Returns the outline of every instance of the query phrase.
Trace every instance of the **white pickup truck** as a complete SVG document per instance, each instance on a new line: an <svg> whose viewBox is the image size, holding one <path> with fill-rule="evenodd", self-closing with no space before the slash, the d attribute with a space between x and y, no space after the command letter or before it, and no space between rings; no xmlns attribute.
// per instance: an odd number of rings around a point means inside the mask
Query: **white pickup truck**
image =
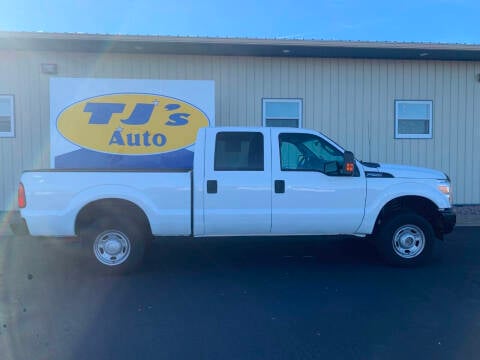
<svg viewBox="0 0 480 360"><path fill-rule="evenodd" d="M303 129L283 128L201 128L198 133L195 145L193 169L165 171L59 170L25 171L22 176L19 191L20 222L11 226L17 233L25 230L35 236L80 237L93 263L109 271L122 272L130 270L139 264L150 240L159 236L191 236L198 237L227 236L336 235L345 234L374 239L380 253L389 264L414 265L425 261L431 256L436 238L442 239L443 235L452 231L457 218L451 206L451 183L446 173L424 168L355 161L353 154L318 132Z"/></svg>

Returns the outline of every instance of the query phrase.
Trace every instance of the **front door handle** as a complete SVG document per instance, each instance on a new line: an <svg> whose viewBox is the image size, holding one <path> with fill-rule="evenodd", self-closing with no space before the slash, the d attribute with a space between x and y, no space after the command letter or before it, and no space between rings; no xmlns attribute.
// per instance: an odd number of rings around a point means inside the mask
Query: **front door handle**
<svg viewBox="0 0 480 360"><path fill-rule="evenodd" d="M275 193L285 193L285 181L283 180L275 180L274 186L275 188Z"/></svg>
<svg viewBox="0 0 480 360"><path fill-rule="evenodd" d="M207 180L207 193L217 193L218 189L217 182L216 180Z"/></svg>

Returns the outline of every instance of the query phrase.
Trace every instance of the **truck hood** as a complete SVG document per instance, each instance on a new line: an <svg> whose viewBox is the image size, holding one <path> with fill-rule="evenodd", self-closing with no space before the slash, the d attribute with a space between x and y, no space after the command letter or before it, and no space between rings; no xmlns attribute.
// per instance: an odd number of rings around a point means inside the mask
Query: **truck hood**
<svg viewBox="0 0 480 360"><path fill-rule="evenodd" d="M403 165L380 163L362 163L362 164L367 175L369 174L375 177L392 177L399 178L422 179L447 179L446 174L440 171L432 169L422 167L418 167Z"/></svg>

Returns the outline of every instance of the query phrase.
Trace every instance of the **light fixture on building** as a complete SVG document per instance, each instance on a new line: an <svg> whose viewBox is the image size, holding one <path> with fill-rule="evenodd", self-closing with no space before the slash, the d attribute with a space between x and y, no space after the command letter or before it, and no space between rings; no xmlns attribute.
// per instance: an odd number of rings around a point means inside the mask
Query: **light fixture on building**
<svg viewBox="0 0 480 360"><path fill-rule="evenodd" d="M288 49L284 49L283 48L282 53L287 54L291 53L290 52L290 50Z"/></svg>
<svg viewBox="0 0 480 360"><path fill-rule="evenodd" d="M418 55L421 57L425 57L429 55L429 53L425 52L423 52Z"/></svg>
<svg viewBox="0 0 480 360"><path fill-rule="evenodd" d="M53 63L42 63L41 66L41 72L45 74L56 74L58 73L58 69L57 64Z"/></svg>

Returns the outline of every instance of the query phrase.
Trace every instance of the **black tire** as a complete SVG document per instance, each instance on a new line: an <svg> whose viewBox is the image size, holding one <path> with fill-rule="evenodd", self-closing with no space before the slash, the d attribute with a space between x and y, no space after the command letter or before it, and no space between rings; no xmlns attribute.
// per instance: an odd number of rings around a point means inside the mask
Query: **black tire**
<svg viewBox="0 0 480 360"><path fill-rule="evenodd" d="M106 217L98 220L91 225L81 230L79 234L82 242L85 255L89 263L95 268L105 273L114 274L124 274L135 270L142 262L149 236L145 230L134 221L125 220L119 221L112 218Z"/></svg>
<svg viewBox="0 0 480 360"><path fill-rule="evenodd" d="M409 213L398 213L393 215L382 224L376 235L376 242L377 248L380 254L387 263L397 266L414 266L422 264L430 260L432 256L436 239L432 226L425 218L415 213L407 212Z"/></svg>

